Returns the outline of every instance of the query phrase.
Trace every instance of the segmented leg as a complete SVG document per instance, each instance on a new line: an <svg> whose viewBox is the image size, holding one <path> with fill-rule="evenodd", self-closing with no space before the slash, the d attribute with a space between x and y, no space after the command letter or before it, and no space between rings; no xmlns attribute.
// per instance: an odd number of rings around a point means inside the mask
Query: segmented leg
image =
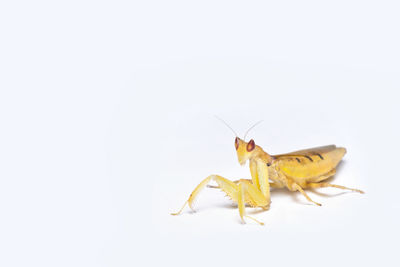
<svg viewBox="0 0 400 267"><path fill-rule="evenodd" d="M314 201L307 195L301 186L290 179L285 177L287 186L289 190L294 191L299 191L308 201L312 202L317 205L320 206L321 206L321 204Z"/></svg>
<svg viewBox="0 0 400 267"><path fill-rule="evenodd" d="M236 184L236 185L241 181L247 181L251 183L253 181L249 179L238 179L240 180L236 180L232 182ZM213 188L218 189L221 188L217 185L207 185L208 188Z"/></svg>
<svg viewBox="0 0 400 267"><path fill-rule="evenodd" d="M251 181L251 180L246 179L242 179L240 180L234 181L239 187L242 183L244 189L245 197L245 203L248 204L253 207L261 207L267 209L269 208L270 203L268 200L261 192Z"/></svg>
<svg viewBox="0 0 400 267"><path fill-rule="evenodd" d="M245 182L247 181L240 181L238 185L239 189L237 193L238 195L237 200L238 198L238 203L239 213L243 223L245 223L244 218L245 217L249 218L253 220L261 225L264 225L264 223L259 221L254 218L250 216L246 215L245 211L246 195L248 194L251 200L252 197L258 198L265 203L265 198L257 189L258 194L254 194L254 192L250 192L253 190L249 190L250 186L253 186L255 190L255 188L252 184L248 183ZM254 200L252 199L252 201L256 201Z"/></svg>
<svg viewBox="0 0 400 267"><path fill-rule="evenodd" d="M302 193L305 198L309 201L319 206L321 206L321 204L316 202L311 199L299 185L295 183L293 183L292 186L292 188Z"/></svg>
<svg viewBox="0 0 400 267"><path fill-rule="evenodd" d="M341 189L354 191L359 193L364 194L364 192L362 190L351 188L346 187L338 185L328 183L324 182L319 182L321 183L307 183L306 187L307 186L309 188L315 188L332 187Z"/></svg>
<svg viewBox="0 0 400 267"><path fill-rule="evenodd" d="M274 188L283 188L284 186L274 182L269 182L270 186ZM252 183L252 180L250 179L242 179L238 180L232 181L236 184L240 183L239 182L244 180L249 182ZM208 188L219 188L219 186L211 185L207 185Z"/></svg>
<svg viewBox="0 0 400 267"><path fill-rule="evenodd" d="M308 196L300 185L295 182L290 178L285 176L282 172L278 172L279 178L286 183L286 187L291 191L298 191L309 201L319 206L321 206L321 204L314 201Z"/></svg>
<svg viewBox="0 0 400 267"><path fill-rule="evenodd" d="M244 222L243 218L246 217L250 218L263 225L264 224L249 216L245 215L245 204L247 203L254 207L259 207L268 208L269 202L261 192L253 185L249 181L243 180L239 180L237 184L227 179L217 175L211 175L202 181L193 191L190 195L188 200L187 200L179 211L175 213L171 213L171 215L177 215L181 213L184 207L188 204L191 209L193 209L192 204L195 199L199 193L207 184L213 180L217 183L219 188L223 191L234 201L238 203L239 213Z"/></svg>
<svg viewBox="0 0 400 267"><path fill-rule="evenodd" d="M277 188L283 188L284 186L279 184L275 182L269 182L270 187ZM249 182L252 183L252 180L248 179L242 179L238 180L232 181L237 184L238 182L239 184L239 182L244 180ZM217 188L219 187L211 186L207 186L213 188Z"/></svg>
<svg viewBox="0 0 400 267"><path fill-rule="evenodd" d="M198 195L201 190L212 180L216 181L221 189L229 196L233 199L237 199L237 195L236 193L237 189L237 185L232 182L229 180L217 175L210 175L201 182L193 191L190 195L188 200L187 200L179 211L175 213L171 213L171 215L179 215L182 211L184 207L185 207L187 203L191 209L194 210L193 207L193 203L195 199Z"/></svg>
<svg viewBox="0 0 400 267"><path fill-rule="evenodd" d="M269 183L270 187L277 188L282 188L286 187L282 184L275 182L271 182Z"/></svg>

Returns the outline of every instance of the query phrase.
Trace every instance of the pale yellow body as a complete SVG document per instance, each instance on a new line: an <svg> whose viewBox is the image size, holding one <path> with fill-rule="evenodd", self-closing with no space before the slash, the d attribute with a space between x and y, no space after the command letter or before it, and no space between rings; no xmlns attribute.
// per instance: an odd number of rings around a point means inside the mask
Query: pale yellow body
<svg viewBox="0 0 400 267"><path fill-rule="evenodd" d="M244 223L244 217L250 218L262 224L255 219L245 215L245 204L255 207L260 207L264 209L268 209L270 204L270 186L280 188L286 187L291 191L299 191L310 201L320 206L321 204L317 203L310 199L303 189L309 188L332 187L351 190L356 192L363 193L361 190L349 188L342 186L322 182L336 173L336 167L346 153L346 149L332 145L293 152L286 154L272 156L267 153L260 147L256 145L253 140L246 142L237 137L235 140L235 145L239 162L242 165L249 161L251 180L243 179L235 181L231 181L218 175L211 175L202 181L194 190L179 212L171 214L176 215L181 213L187 202L192 209L192 203L200 191L212 180L216 182L219 188L223 191L234 201L238 203L239 213Z"/></svg>

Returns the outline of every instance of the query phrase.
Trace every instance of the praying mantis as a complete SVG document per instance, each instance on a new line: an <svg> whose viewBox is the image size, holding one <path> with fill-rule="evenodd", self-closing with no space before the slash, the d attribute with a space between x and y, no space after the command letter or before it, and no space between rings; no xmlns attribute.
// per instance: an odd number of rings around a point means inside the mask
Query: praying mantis
<svg viewBox="0 0 400 267"><path fill-rule="evenodd" d="M259 122L252 126L246 133L243 139L239 138L235 131L224 121L220 119L223 123L233 131L236 136L234 143L239 164L243 165L249 160L251 179L242 179L234 181L229 180L219 175L210 175L198 184L180 210L170 215L179 215L187 204L193 210L193 203L195 199L206 185L212 181L216 182L218 186L208 186L220 189L228 195L233 201L237 203L240 217L243 223L245 223L244 218L250 218L261 225L265 224L250 216L246 215L245 206L258 207L268 211L271 201L270 188L286 188L292 192L298 191L309 201L321 207L321 204L314 201L308 196L304 189L315 188L332 187L356 192L364 194L364 192L358 189L350 188L325 182L325 180L335 175L337 166L346 153L346 149L342 147L338 147L331 145L312 148L279 155L271 155L264 151L260 146L256 145L253 139L247 142L245 140L249 131L256 126Z"/></svg>

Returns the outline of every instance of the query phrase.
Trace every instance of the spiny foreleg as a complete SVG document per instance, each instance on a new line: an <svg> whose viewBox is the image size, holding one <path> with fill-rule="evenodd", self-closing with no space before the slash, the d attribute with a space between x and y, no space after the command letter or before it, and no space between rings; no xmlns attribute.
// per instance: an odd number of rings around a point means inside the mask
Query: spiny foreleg
<svg viewBox="0 0 400 267"><path fill-rule="evenodd" d="M236 183L233 182L221 176L217 175L210 175L199 184L193 191L190 195L188 199L179 211L175 213L171 213L171 215L176 215L180 214L186 205L187 203L192 210L193 208L193 203L196 198L200 192L206 185L212 181L215 181L220 189L226 193L232 200L238 203L239 213L243 222L244 222L244 217L249 217L262 225L264 224L251 217L245 214L245 204L247 203L254 207L262 207L266 210L269 206L269 200L253 185L249 182L245 180L240 180Z"/></svg>

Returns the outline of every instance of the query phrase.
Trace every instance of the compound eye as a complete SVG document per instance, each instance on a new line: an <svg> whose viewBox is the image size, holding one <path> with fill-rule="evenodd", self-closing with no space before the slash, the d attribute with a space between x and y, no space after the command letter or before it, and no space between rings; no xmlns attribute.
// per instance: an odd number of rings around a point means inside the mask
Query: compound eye
<svg viewBox="0 0 400 267"><path fill-rule="evenodd" d="M236 137L235 142L235 147L237 151L239 147L239 139L240 138Z"/></svg>
<svg viewBox="0 0 400 267"><path fill-rule="evenodd" d="M254 150L255 146L255 143L253 139L251 139L247 145L247 151L250 152L253 150Z"/></svg>

